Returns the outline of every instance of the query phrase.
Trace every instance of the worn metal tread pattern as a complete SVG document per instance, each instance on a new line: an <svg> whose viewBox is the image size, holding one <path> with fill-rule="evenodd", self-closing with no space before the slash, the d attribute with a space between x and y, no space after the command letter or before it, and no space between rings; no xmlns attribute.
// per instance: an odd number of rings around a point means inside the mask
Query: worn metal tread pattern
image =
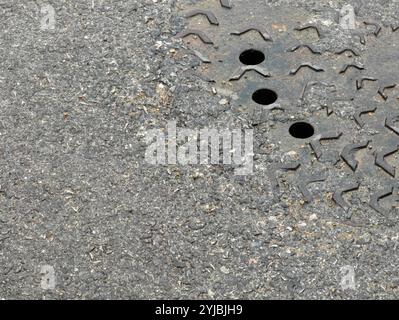
<svg viewBox="0 0 399 320"><path fill-rule="evenodd" d="M323 47L323 39L334 36L322 19L300 9L272 7L259 0L250 1L204 0L189 12L189 16L206 15L208 25L190 18L186 29L178 36L183 37L196 52L201 52L202 61L210 66L197 69L205 77L213 80L216 88L232 90L240 96L232 110L255 125L257 130L264 125L264 139L280 145L273 157L294 152L299 156L293 161L282 160L282 165L273 177L275 186L281 177L290 182L293 188L287 187L287 192L299 190L305 203L310 204L315 198L336 204L338 208L345 211L365 209L343 199L343 195L350 192L363 193L362 203L368 203L367 210L371 208L378 213L390 214L397 223L399 219L396 192L399 186L397 178L399 135L399 97L398 92L399 77L396 62L399 58L398 38L399 21L388 24L363 17L356 17L358 24L356 29L339 31L349 36L350 41L338 42L336 47ZM304 142L308 145L287 136L289 124L294 121L308 121L315 127L315 135ZM251 101L251 94L255 89L264 87L276 91L280 99L270 105L260 105ZM266 57L265 61L255 65L241 63L239 59L240 53L249 48L263 52ZM308 186L316 182L326 185L322 196L315 195ZM317 108L308 103L319 91L324 93ZM323 166L326 176L312 175L317 169L316 163ZM392 196L393 200L384 207L381 201ZM189 35L197 36L202 44L194 39L188 39Z"/></svg>

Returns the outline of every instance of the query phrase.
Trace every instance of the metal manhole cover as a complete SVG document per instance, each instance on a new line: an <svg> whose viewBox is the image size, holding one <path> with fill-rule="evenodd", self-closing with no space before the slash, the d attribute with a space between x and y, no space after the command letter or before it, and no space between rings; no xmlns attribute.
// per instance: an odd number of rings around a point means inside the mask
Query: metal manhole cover
<svg viewBox="0 0 399 320"><path fill-rule="evenodd" d="M268 178L272 179L276 199L288 193L292 199L292 205L327 206L334 215L345 217L356 216L360 220L392 224L398 222L399 128L399 76L397 66L399 55L399 21L382 22L353 16L351 7L344 8L340 15L333 12L311 13L295 7L284 8L266 4L261 0L244 1L211 0L192 5L180 3L181 13L187 20L186 27L179 35L203 63L195 70L199 76L220 90L233 93L238 97L232 105L232 111L247 119L257 129L257 136L261 138L257 152L269 160Z"/></svg>

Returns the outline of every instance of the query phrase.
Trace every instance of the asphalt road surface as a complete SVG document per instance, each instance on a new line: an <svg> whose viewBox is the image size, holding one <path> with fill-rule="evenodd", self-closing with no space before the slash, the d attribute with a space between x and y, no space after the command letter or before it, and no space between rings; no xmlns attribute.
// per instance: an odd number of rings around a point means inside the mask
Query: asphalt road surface
<svg viewBox="0 0 399 320"><path fill-rule="evenodd" d="M268 132L287 121L278 110L255 123L246 110L240 111L241 93L227 90L219 81L211 82L203 68L212 70L213 62L207 67L192 49L199 41L193 37L175 37L190 23L207 23L205 17L183 18L189 8L221 9L218 1L134 0L25 1L1 0L0 8L0 299L332 299L394 299L399 297L398 210L390 207L389 218L368 207L370 194L365 186L344 199L360 209L348 212L333 203L331 191L321 183L308 188L315 201L309 202L301 193L293 173L280 173L272 164L280 156L276 142L268 141ZM239 128L255 130L254 175L236 176L230 165L152 165L145 161L148 130L166 128L169 121L176 121L178 128ZM292 20L305 15L330 21L330 35L322 42L321 50L329 50L329 44L340 44L332 25L338 25L335 16L348 3L355 9L356 21L373 20L382 25L382 37L395 28L399 11L399 1L318 1L264 0L253 12L271 7L292 12ZM378 57L372 52L395 52L391 45L399 42L393 30L386 50L364 51L359 44L359 50L370 56L368 69L379 73ZM303 100L303 116L320 111L317 107L324 97L324 88ZM384 183L390 176L382 170L373 190L373 176L362 179L374 192L389 186ZM353 173L342 158L338 164L321 162L317 168L327 174L332 167ZM335 105L333 118L349 120L349 106ZM387 72L398 74L397 60ZM220 50L227 50L227 42L220 41ZM248 73L249 81L259 79L256 74ZM265 16L264 25L278 16ZM395 167L399 162L394 157L388 161ZM351 124L343 129L350 138ZM227 16L219 30L231 22ZM215 75L224 75L224 66ZM319 163L313 155L312 165ZM214 52L208 48L211 61ZM371 34L366 41L374 41Z"/></svg>

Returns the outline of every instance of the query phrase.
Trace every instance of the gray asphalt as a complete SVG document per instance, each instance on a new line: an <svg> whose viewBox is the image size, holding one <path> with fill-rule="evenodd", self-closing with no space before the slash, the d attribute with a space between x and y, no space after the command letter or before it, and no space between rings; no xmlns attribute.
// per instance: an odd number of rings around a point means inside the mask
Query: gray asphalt
<svg viewBox="0 0 399 320"><path fill-rule="evenodd" d="M200 63L174 35L183 29L185 23L178 11L180 1L168 0L17 1L3 0L0 6L0 299L228 299L232 298L267 299L350 299L383 299L399 297L398 244L398 227L379 225L363 227L340 221L316 206L290 207L288 198L275 203L269 179L263 176L234 177L229 169L222 166L166 167L149 166L144 162L146 129L165 127L168 120L177 119L179 126L188 128L219 127L241 121L220 102L225 96L212 93L212 85L195 76L191 69ZM358 8L361 15L387 17L398 8L398 1L348 1ZM329 7L328 1L313 2L280 0L270 2L288 5L294 3L307 9ZM48 3L56 10L54 30L42 18L49 13L40 10ZM355 287L347 289L341 284L352 270L355 275ZM335 8L343 7L344 1L332 1Z"/></svg>

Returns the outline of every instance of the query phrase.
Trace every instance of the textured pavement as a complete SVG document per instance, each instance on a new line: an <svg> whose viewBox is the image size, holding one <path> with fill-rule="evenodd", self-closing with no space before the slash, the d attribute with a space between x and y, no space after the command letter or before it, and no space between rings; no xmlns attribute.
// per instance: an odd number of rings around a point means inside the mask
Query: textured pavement
<svg viewBox="0 0 399 320"><path fill-rule="evenodd" d="M0 6L0 299L304 299L308 298L327 299L395 299L399 297L398 244L398 225L352 223L333 214L324 206L293 204L286 194L276 201L269 177L263 174L236 178L228 166L150 166L144 162L146 130L166 127L168 120L177 120L178 126L190 128L238 126L248 127L248 122L232 111L224 100L231 97L213 92L212 85L196 75L193 70L200 62L175 35L184 28L185 20L178 15L183 1L163 0L22 1L2 0ZM398 1L282 1L264 1L287 6L294 4L310 12L339 9L348 2L355 6L359 15L390 21L399 11ZM55 26L42 18L48 14L47 3L55 9ZM354 271L356 286L345 290L345 278ZM259 162L257 172L265 172Z"/></svg>

